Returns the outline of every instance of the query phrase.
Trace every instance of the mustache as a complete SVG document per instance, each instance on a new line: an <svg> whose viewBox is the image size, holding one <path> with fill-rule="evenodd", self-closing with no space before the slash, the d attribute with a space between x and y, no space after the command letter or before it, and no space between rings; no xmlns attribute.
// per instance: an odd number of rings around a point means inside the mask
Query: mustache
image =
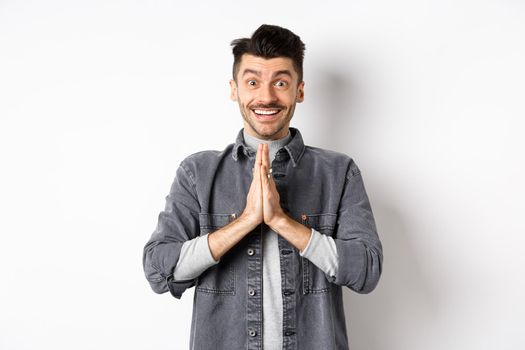
<svg viewBox="0 0 525 350"><path fill-rule="evenodd" d="M276 103L273 103L269 104L258 104L250 106L249 108L254 109L285 109L285 106Z"/></svg>

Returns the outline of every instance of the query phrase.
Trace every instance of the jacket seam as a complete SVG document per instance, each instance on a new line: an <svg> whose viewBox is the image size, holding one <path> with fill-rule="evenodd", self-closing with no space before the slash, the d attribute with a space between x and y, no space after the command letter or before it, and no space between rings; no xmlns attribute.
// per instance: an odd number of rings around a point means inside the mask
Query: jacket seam
<svg viewBox="0 0 525 350"><path fill-rule="evenodd" d="M348 181L350 181L354 178L361 174L361 171L359 170L355 171L355 172L351 170L350 170L352 173L349 177L348 174L345 176Z"/></svg>
<svg viewBox="0 0 525 350"><path fill-rule="evenodd" d="M151 262L150 265L156 274L157 274L161 277L149 277L147 274L146 277L147 281L154 283L157 283L167 279L167 277L165 277L158 267L154 262Z"/></svg>
<svg viewBox="0 0 525 350"><path fill-rule="evenodd" d="M188 176L189 177L191 181L192 186L196 191L196 181L192 174L186 167L182 161L180 164L180 166Z"/></svg>

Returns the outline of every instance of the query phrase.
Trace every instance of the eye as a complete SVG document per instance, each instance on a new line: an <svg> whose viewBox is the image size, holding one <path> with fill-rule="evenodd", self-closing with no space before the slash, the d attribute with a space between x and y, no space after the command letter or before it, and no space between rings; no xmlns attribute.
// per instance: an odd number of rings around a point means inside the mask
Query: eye
<svg viewBox="0 0 525 350"><path fill-rule="evenodd" d="M256 81L252 79L250 80L248 80L247 83L249 86L254 86L256 85Z"/></svg>
<svg viewBox="0 0 525 350"><path fill-rule="evenodd" d="M280 80L276 82L275 85L279 87L283 87L287 85L287 82L282 80Z"/></svg>

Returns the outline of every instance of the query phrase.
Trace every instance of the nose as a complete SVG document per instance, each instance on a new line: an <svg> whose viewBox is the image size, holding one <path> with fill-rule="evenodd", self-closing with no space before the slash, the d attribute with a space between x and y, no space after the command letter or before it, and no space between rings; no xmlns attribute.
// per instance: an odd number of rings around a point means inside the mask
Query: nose
<svg viewBox="0 0 525 350"><path fill-rule="evenodd" d="M259 90L259 96L258 96L261 103L269 103L274 102L278 99L277 98L273 89L273 85L271 84L264 84Z"/></svg>

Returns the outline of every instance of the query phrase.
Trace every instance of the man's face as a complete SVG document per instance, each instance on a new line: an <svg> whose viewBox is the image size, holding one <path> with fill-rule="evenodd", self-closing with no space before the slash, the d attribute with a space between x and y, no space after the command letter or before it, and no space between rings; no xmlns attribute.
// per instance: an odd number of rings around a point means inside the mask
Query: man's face
<svg viewBox="0 0 525 350"><path fill-rule="evenodd" d="M245 131L250 135L265 140L273 140L282 138L287 135L290 122L293 115L296 103L304 101L304 82L298 83L298 75L293 66L291 58L280 57L268 59L248 54L243 54L235 81L230 79L231 96L232 101L237 101L243 118Z"/></svg>

